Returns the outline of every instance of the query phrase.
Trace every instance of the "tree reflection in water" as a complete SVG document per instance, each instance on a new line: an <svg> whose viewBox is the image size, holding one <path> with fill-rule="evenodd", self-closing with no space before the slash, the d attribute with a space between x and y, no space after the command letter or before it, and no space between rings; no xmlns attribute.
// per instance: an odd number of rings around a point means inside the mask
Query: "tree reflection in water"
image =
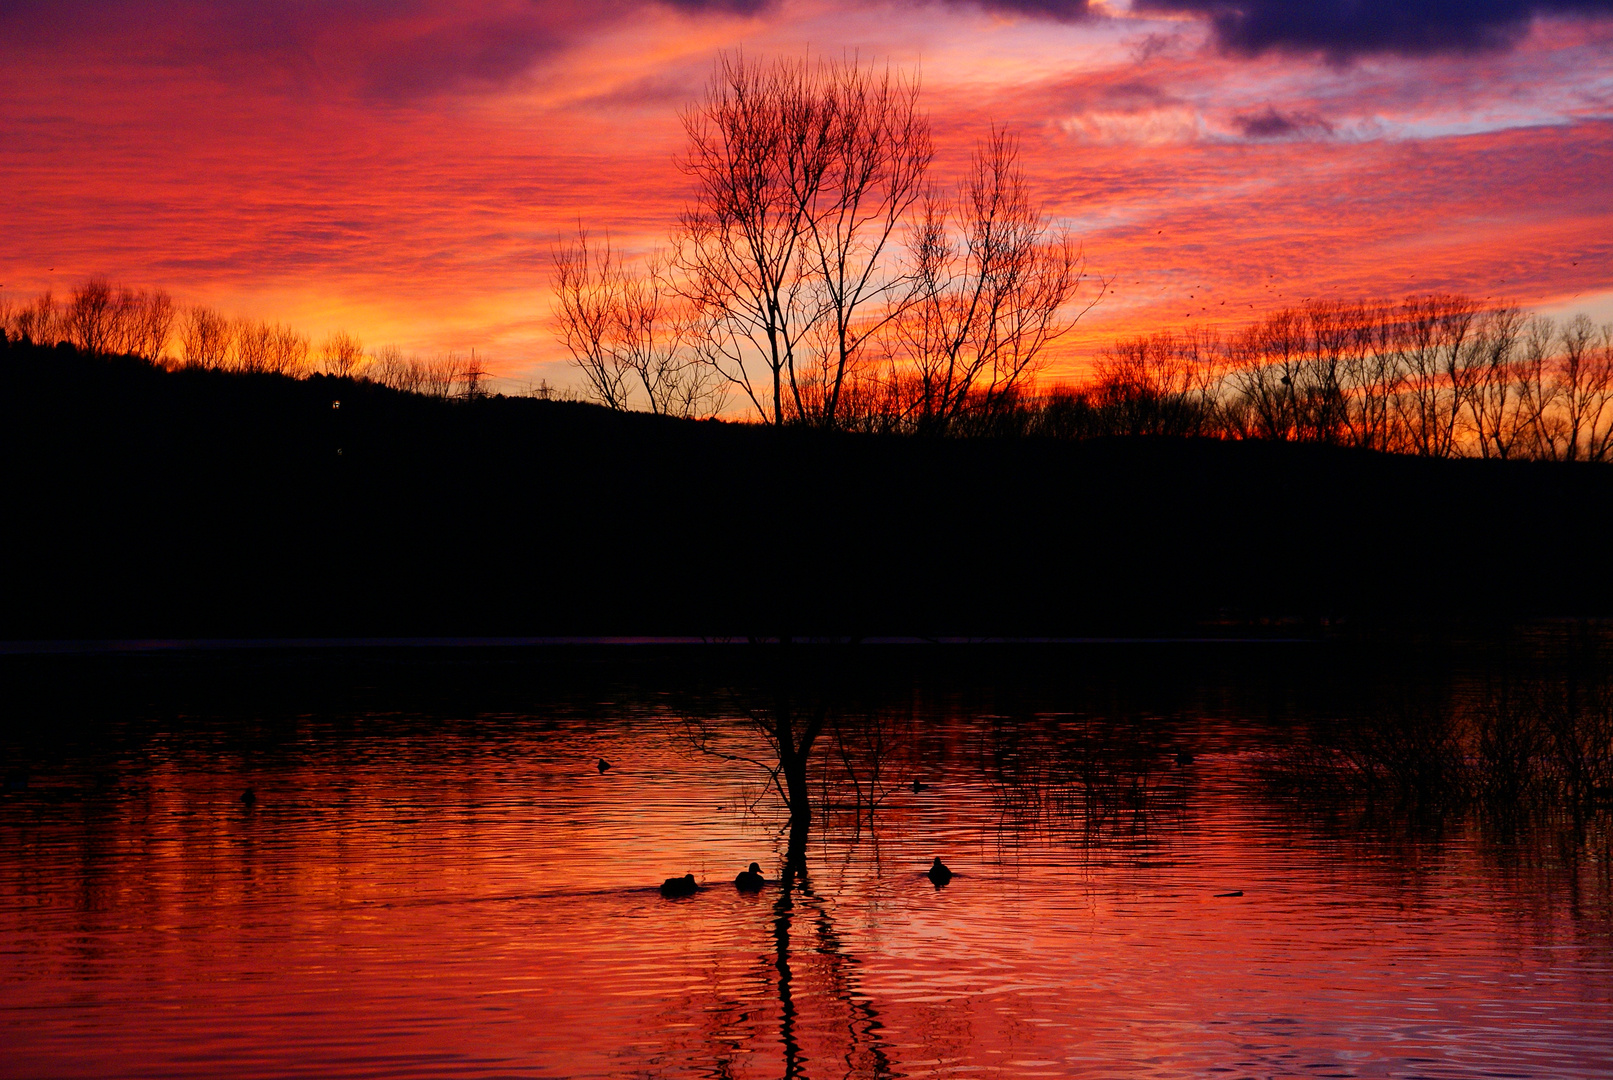
<svg viewBox="0 0 1613 1080"><path fill-rule="evenodd" d="M1180 761L1179 721L1169 717L1129 714L1045 713L1018 717L996 715L980 717L975 751L981 773L987 779L1003 842L1018 845L1036 837L1107 859L1123 851L1133 860L1146 860L1163 841L1166 829L1181 821L1194 777L1189 756Z"/></svg>
<svg viewBox="0 0 1613 1080"><path fill-rule="evenodd" d="M784 1077L805 1077L807 1062L797 1038L791 955L793 925L797 916L797 896L803 908L810 909L816 937L815 954L824 961L821 969L829 985L827 995L844 1008L847 1043L845 1053L846 1076L883 1078L895 1075L877 1010L869 997L859 992L855 969L858 959L846 950L834 924L829 906L815 894L809 875L803 871L782 883L773 910L773 922L780 1015L780 1037L784 1053Z"/></svg>
<svg viewBox="0 0 1613 1080"><path fill-rule="evenodd" d="M858 985L859 958L847 948L834 920L834 903L815 888L807 856L815 828L851 861L854 849L874 873L881 873L880 835L886 801L924 772L934 783L920 785L938 806L947 804L943 772L949 759L985 780L999 816L999 834L1012 843L1048 837L1098 858L1123 857L1139 865L1156 856L1163 832L1183 814L1192 773L1178 762L1183 719L1144 712L974 714L972 740L953 741L959 735L935 713L915 700L912 686L867 679L867 668L841 647L774 646L759 678L685 696L668 709L685 746L696 753L757 768L760 785L745 801L747 819L775 827L785 841L781 869L771 908L774 981L784 1077L804 1077L823 1068L805 1049L799 980L819 976L808 997L838 1010L846 1076L886 1077L900 1074L877 1004ZM731 1059L724 1057L712 1075L730 1076Z"/></svg>
<svg viewBox="0 0 1613 1080"><path fill-rule="evenodd" d="M844 1076L880 1078L897 1076L876 1005L858 986L857 963L835 925L832 902L816 892L808 864L808 849L814 823L847 825L852 845L869 838L874 867L878 867L876 812L891 793L908 780L915 749L911 706L895 709L856 677L864 669L847 645L818 646L807 655L799 645L772 643L762 679L707 699L685 698L672 710L686 746L701 754L753 765L765 774L764 788L747 799L747 816L769 820L764 804L769 793L777 795L784 811L785 851L771 909L774 981L779 1008L779 1037L785 1078L807 1077L811 1061L803 1046L796 985L804 962L826 984L811 995L843 1011L837 1026L844 1031ZM723 1058L713 1065L713 1076L731 1076L731 1059ZM814 940L809 952L800 954L802 936L809 930Z"/></svg>
<svg viewBox="0 0 1613 1080"><path fill-rule="evenodd" d="M726 686L700 704L683 703L679 718L696 750L757 765L767 787L748 802L752 819L777 825L783 849L779 882L770 900L772 981L783 1076L896 1076L908 1067L893 1060L910 1044L883 1026L881 1011L906 1017L913 1002L887 996L880 1004L858 984L860 960L836 924L834 901L816 888L808 861L809 838L879 873L881 831L942 823L957 783L976 785L958 804L994 809L1002 847L1076 852L1075 872L1123 890L1109 869L1149 875L1214 859L1225 835L1242 827L1240 861L1257 865L1267 835L1288 848L1313 841L1337 851L1375 845L1386 849L1366 859L1377 884L1426 907L1426 868L1460 859L1443 834L1459 838L1479 826L1477 851L1537 905L1542 926L1564 908L1576 923L1608 918L1607 800L1613 691L1575 672L1540 681L1458 692L1428 676L1280 685L1261 710L1235 698L1231 707L1200 686L1100 695L1100 688L971 702L920 702L920 690L858 684L855 671L779 662L768 681ZM1241 751L1221 710L1239 718L1265 715ZM1551 836L1526 836L1536 824L1520 811L1530 808L1561 828ZM922 776L927 798L886 800ZM829 1008L837 1034L828 1038L818 1008ZM1403 886L1384 879L1407 867ZM1222 746L1197 745L1214 731ZM1379 708L1385 688L1400 697Z"/></svg>

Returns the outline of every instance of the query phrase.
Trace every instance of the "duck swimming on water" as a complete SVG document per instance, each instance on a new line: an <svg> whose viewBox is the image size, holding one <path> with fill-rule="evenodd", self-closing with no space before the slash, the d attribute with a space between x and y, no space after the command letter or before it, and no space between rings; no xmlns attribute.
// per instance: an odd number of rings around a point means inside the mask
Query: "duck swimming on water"
<svg viewBox="0 0 1613 1080"><path fill-rule="evenodd" d="M739 890L747 892L759 891L765 883L758 863L752 862L747 870L741 871L734 880L734 884Z"/></svg>
<svg viewBox="0 0 1613 1080"><path fill-rule="evenodd" d="M666 879L660 887L661 896L668 898L676 898L692 895L699 890L695 878L691 872L680 878L676 877Z"/></svg>
<svg viewBox="0 0 1613 1080"><path fill-rule="evenodd" d="M928 877L937 888L944 886L952 879L953 873L937 856L927 873Z"/></svg>

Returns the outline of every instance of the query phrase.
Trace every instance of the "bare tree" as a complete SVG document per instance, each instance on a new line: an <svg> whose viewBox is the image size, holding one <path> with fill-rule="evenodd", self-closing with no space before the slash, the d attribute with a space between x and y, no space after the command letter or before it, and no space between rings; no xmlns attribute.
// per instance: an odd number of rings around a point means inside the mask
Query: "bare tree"
<svg viewBox="0 0 1613 1080"><path fill-rule="evenodd" d="M1599 339L1587 362L1593 373L1590 378L1601 387L1601 404L1598 410L1599 421L1591 425L1587 433L1586 460L1601 462L1613 461L1613 409L1608 401L1609 395L1613 390L1613 322L1601 325Z"/></svg>
<svg viewBox="0 0 1613 1080"><path fill-rule="evenodd" d="M20 340L24 340L40 345L52 345L63 339L63 314L51 291L46 289L30 303L17 306L10 318L10 332Z"/></svg>
<svg viewBox="0 0 1613 1080"><path fill-rule="evenodd" d="M684 416L709 415L721 407L714 395L715 372L693 340L702 327L697 310L670 284L667 257L658 252L651 253L641 273L629 270L607 241L591 244L585 230L579 229L576 239L558 244L555 250L555 324L560 338L585 376L594 397L609 408L622 410L642 399L653 413Z"/></svg>
<svg viewBox="0 0 1613 1080"><path fill-rule="evenodd" d="M1045 349L1081 316L1066 310L1085 274L1081 252L1068 235L1054 232L1028 193L1013 137L997 131L981 146L955 203L927 192L924 179L933 156L928 118L919 110L917 82L852 61L779 60L762 63L721 55L704 99L682 115L689 147L680 164L693 181L694 197L678 222L671 259L630 275L608 245L591 245L585 232L556 249L556 318L561 337L601 403L623 409L640 396L658 413L724 386L742 396L765 424L944 430L966 411L993 412L1017 400L1043 361ZM923 222L913 232L912 257L904 262L894 240L922 202Z"/></svg>
<svg viewBox="0 0 1613 1080"><path fill-rule="evenodd" d="M620 299L621 272L608 241L590 251L587 232L579 227L577 240L559 243L553 253L555 306L554 320L560 339L584 375L596 400L610 409L622 410L628 407L627 370L614 343Z"/></svg>
<svg viewBox="0 0 1613 1080"><path fill-rule="evenodd" d="M1600 460L1606 453L1607 430L1613 420L1610 398L1613 394L1613 366L1606 362L1606 332L1599 330L1583 312L1560 327L1557 337L1559 349L1555 379L1561 414L1561 456L1566 460Z"/></svg>
<svg viewBox="0 0 1613 1080"><path fill-rule="evenodd" d="M1217 361L1223 349L1211 331L1192 331L1180 337L1169 332L1123 340L1105 349L1094 365L1094 398L1104 414L1104 430L1115 434L1188 436L1206 434L1215 422L1215 387L1219 377Z"/></svg>
<svg viewBox="0 0 1613 1080"><path fill-rule="evenodd" d="M1353 446L1384 451L1392 445L1394 412L1393 405L1400 391L1401 373L1393 335L1390 329L1393 323L1390 305L1379 301L1355 304L1349 313L1349 330L1342 367L1341 380L1345 401L1346 440Z"/></svg>
<svg viewBox="0 0 1613 1080"><path fill-rule="evenodd" d="M109 355L136 355L153 362L160 360L172 333L174 311L171 298L162 290L153 293L112 286L105 278L92 278L75 289L64 315L67 340L86 352Z"/></svg>
<svg viewBox="0 0 1613 1080"><path fill-rule="evenodd" d="M643 274L621 273L615 316L615 344L620 362L637 382L652 413L680 412L678 388L688 364L684 347L691 325L688 309L667 283L665 256L653 252Z"/></svg>
<svg viewBox="0 0 1613 1080"><path fill-rule="evenodd" d="M1563 449L1563 434L1557 409L1560 387L1553 371L1552 353L1556 330L1556 323L1548 317L1536 315L1528 319L1523 330L1518 376L1521 421L1527 457L1558 459Z"/></svg>
<svg viewBox="0 0 1613 1080"><path fill-rule="evenodd" d="M265 321L242 319L235 323L233 335L235 346L231 367L243 373L261 373L270 370L274 331L274 327Z"/></svg>
<svg viewBox="0 0 1613 1080"><path fill-rule="evenodd" d="M326 375L348 378L354 377L365 366L366 360L361 341L345 331L338 331L327 337L320 347L319 366Z"/></svg>
<svg viewBox="0 0 1613 1080"><path fill-rule="evenodd" d="M211 308L197 304L188 309L181 331L181 361L183 366L193 368L222 368L228 366L233 350L235 327L231 321Z"/></svg>
<svg viewBox="0 0 1613 1080"><path fill-rule="evenodd" d="M156 363L167 363L165 355L178 323L178 367L223 369L252 374L272 373L300 379L309 373L314 354L308 337L291 326L260 319L231 319L204 305L190 306L180 318L170 295L161 290L135 290L111 285L105 278L92 278L76 288L65 308L57 306L48 290L28 305L8 304L0 308L0 328L6 336L47 345L64 339L86 352L101 355L128 354ZM317 356L320 368L330 374L353 375L372 363L376 381L410 392L471 398L485 396L489 373L473 349L467 358L452 352L427 361L388 346L372 359L364 354L361 343L351 335L340 331L326 339ZM681 390L691 402L700 397Z"/></svg>
<svg viewBox="0 0 1613 1080"><path fill-rule="evenodd" d="M64 315L66 339L82 351L94 354L106 354L111 342L116 299L110 283L103 277L89 279L76 288L69 299Z"/></svg>
<svg viewBox="0 0 1613 1080"><path fill-rule="evenodd" d="M380 347L369 361L368 378L395 390L443 398L454 396L457 390L467 397L481 396L481 384L488 374L474 352L467 358L452 352L425 359L413 354L405 354L396 344Z"/></svg>
<svg viewBox="0 0 1613 1080"><path fill-rule="evenodd" d="M1427 295L1399 302L1313 303L1272 313L1222 344L1208 337L1194 345L1196 360L1185 362L1188 339L1165 334L1117 342L1096 363L1093 382L1077 396L1096 412L1083 430L1141 433L1170 430L1163 405L1177 398L1179 379L1196 370L1203 405L1195 414L1221 437L1339 441L1365 448L1432 456L1518 457L1601 461L1613 458L1613 325L1599 328L1583 315L1561 325L1543 316L1526 316L1516 308L1485 309L1470 297Z"/></svg>
<svg viewBox="0 0 1613 1080"><path fill-rule="evenodd" d="M1307 441L1337 443L1345 440L1348 429L1348 404L1345 391L1347 366L1356 342L1354 330L1355 310L1343 302L1315 301L1305 306L1303 350L1306 358L1301 400L1297 413L1301 438Z"/></svg>
<svg viewBox="0 0 1613 1080"><path fill-rule="evenodd" d="M476 368L477 385L487 373L481 370L481 363L473 356L468 359L455 353L441 353L433 358L419 361L419 392L433 398L454 398L456 390L466 384L465 372L472 368Z"/></svg>
<svg viewBox="0 0 1613 1080"><path fill-rule="evenodd" d="M1517 308L1501 308L1483 313L1474 336L1472 367L1476 376L1466 402L1469 432L1479 457L1505 459L1513 456L1515 446L1524 426L1515 368L1516 352L1525 317Z"/></svg>
<svg viewBox="0 0 1613 1080"><path fill-rule="evenodd" d="M144 350L147 313L152 296L144 290L135 290L125 287L119 287L114 291L109 332L109 351L116 354L145 356Z"/></svg>
<svg viewBox="0 0 1613 1080"><path fill-rule="evenodd" d="M297 377L305 373L311 346L307 337L289 327L264 320L243 319L236 324L234 367L243 373L272 373Z"/></svg>
<svg viewBox="0 0 1613 1080"><path fill-rule="evenodd" d="M1251 414L1254 437L1271 440L1290 440L1299 436L1298 405L1305 366L1303 316L1293 309L1285 309L1272 315L1234 338L1230 348L1234 370L1231 377L1231 386Z"/></svg>
<svg viewBox="0 0 1613 1080"><path fill-rule="evenodd" d="M1405 375L1397 403L1411 451L1423 456L1448 457L1454 453L1457 421L1473 382L1469 338L1480 309L1475 301L1461 296L1430 295L1408 299L1400 309L1400 327Z"/></svg>
<svg viewBox="0 0 1613 1080"><path fill-rule="evenodd" d="M893 77L888 68L881 76L854 64L829 65L824 77L830 153L824 182L806 193L807 262L819 293L822 318L808 357L818 392L811 401L797 397L797 409L803 420L825 427L837 427L849 383L858 383L866 343L902 311L898 298L907 278L891 265L887 252L902 221L923 193L925 175L933 156L928 119L918 109L918 84Z"/></svg>
<svg viewBox="0 0 1613 1080"><path fill-rule="evenodd" d="M669 415L703 419L716 417L725 409L729 396L730 385L721 375L713 359L712 339L700 312L691 308L682 313L681 331L687 352L682 362L658 382L656 391L661 403L660 411Z"/></svg>
<svg viewBox="0 0 1613 1080"><path fill-rule="evenodd" d="M397 345L390 344L378 348L370 360L370 377L375 381L392 389L407 392L417 391L419 385L420 367L418 361L411 357L406 357Z"/></svg>
<svg viewBox="0 0 1613 1080"><path fill-rule="evenodd" d="M134 336L131 351L154 363L162 362L172 335L176 318L176 312L171 296L166 292L159 289L147 294L143 294L142 311Z"/></svg>
<svg viewBox="0 0 1613 1080"><path fill-rule="evenodd" d="M307 374L311 348L309 338L300 332L277 323L272 337L271 370L280 374L298 378Z"/></svg>
<svg viewBox="0 0 1613 1080"><path fill-rule="evenodd" d="M1082 252L1069 234L1051 231L1046 217L1030 195L1018 159L1018 142L1007 132L995 131L978 147L956 203L928 196L913 241L912 287L895 325L895 352L913 375L916 427L943 433L970 409L988 414L1014 397L1038 371L1048 345L1070 330L1105 290L1077 312L1067 310L1086 273Z"/></svg>
<svg viewBox="0 0 1613 1080"><path fill-rule="evenodd" d="M426 361L418 361L420 374L417 385L418 392L434 397L445 398L452 396L456 387L462 380L462 374L465 368L465 361L455 353L446 353Z"/></svg>
<svg viewBox="0 0 1613 1080"><path fill-rule="evenodd" d="M837 147L832 87L841 68L804 61L747 62L741 55L721 55L704 100L682 116L690 146L680 165L695 181L694 203L682 214L673 254L684 294L696 305L708 330L705 356L722 378L746 397L763 421L782 426L789 414L803 414L795 383L797 354L808 331L822 315L823 297L810 275L811 213L830 178Z"/></svg>

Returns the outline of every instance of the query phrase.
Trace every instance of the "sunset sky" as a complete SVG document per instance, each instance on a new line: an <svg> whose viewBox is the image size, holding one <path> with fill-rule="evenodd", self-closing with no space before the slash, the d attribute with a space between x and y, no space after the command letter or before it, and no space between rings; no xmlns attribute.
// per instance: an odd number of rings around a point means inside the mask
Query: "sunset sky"
<svg viewBox="0 0 1613 1080"><path fill-rule="evenodd" d="M686 196L678 111L700 93L719 50L741 48L749 55L850 54L920 72L939 148L934 177L948 179L993 122L1020 133L1027 168L1050 213L1082 237L1092 270L1117 281L1058 358L1053 375L1069 374L1114 334L1201 321L1232 325L1278 303L1314 296L1393 296L1436 288L1613 320L1613 0L1118 0L1112 1L588 0L0 0L0 290L16 298L99 274L130 285L167 287L179 300L286 320L315 336L346 327L371 345L476 351L510 381L575 382L547 328L550 247L579 220L633 250L662 240Z"/></svg>

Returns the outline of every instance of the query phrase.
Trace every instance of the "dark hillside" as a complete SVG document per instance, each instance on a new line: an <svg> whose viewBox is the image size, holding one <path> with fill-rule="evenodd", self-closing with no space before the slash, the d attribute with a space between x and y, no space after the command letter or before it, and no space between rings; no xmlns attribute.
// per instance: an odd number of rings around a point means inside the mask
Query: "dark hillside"
<svg viewBox="0 0 1613 1080"><path fill-rule="evenodd" d="M320 376L304 380L203 371L168 373L141 362L14 345L1 351L6 567L0 635L9 638L665 634L1064 635L1182 631L1202 623L1280 617L1433 622L1613 612L1606 554L1613 509L1613 469L1601 466L1410 459L1306 445L1137 439L1066 442L843 436L617 414L581 404L498 398L453 403Z"/></svg>

